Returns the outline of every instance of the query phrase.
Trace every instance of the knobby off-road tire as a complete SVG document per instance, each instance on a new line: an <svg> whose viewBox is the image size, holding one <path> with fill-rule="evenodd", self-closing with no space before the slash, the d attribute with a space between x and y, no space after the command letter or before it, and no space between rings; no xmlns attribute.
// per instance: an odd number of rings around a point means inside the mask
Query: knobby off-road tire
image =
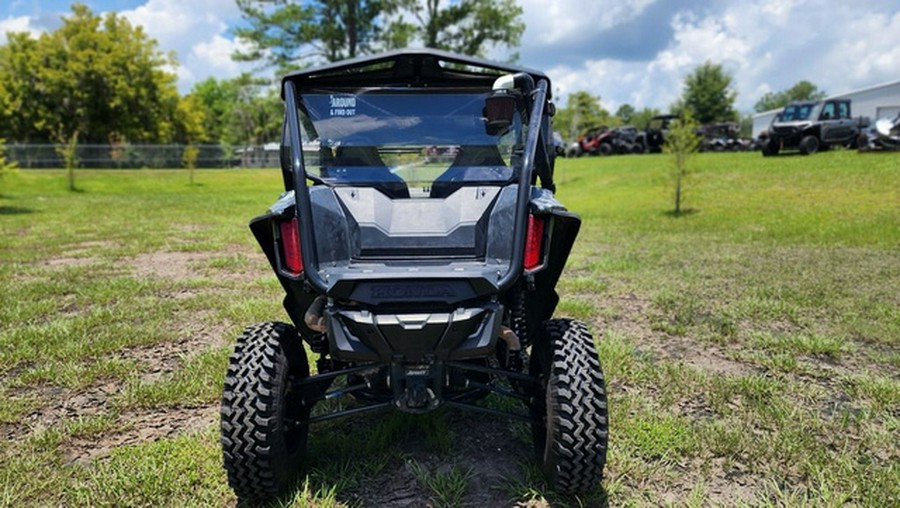
<svg viewBox="0 0 900 508"><path fill-rule="evenodd" d="M221 409L221 438L224 465L230 485L240 500L255 503L269 501L284 493L292 484L300 471L307 442L309 410L301 404L302 395L295 383L309 376L309 369L305 352L295 329L286 323L263 323L246 328L238 339L233 353L230 358L224 385Z"/></svg>
<svg viewBox="0 0 900 508"><path fill-rule="evenodd" d="M534 343L530 366L532 375L538 377L540 385L531 409L533 421L532 427L535 449L539 463L552 488L566 494L584 493L596 487L601 481L606 460L608 436L608 413L604 377L592 336L582 322L571 320L550 320L543 323L542 337Z"/></svg>
<svg viewBox="0 0 900 508"><path fill-rule="evenodd" d="M820 145L819 139L813 135L808 135L803 137L799 145L799 150L801 154L806 155L810 155L814 154L819 151Z"/></svg>
<svg viewBox="0 0 900 508"><path fill-rule="evenodd" d="M762 148L762 153L764 157L773 156L778 155L780 146L772 139L768 139L763 143Z"/></svg>

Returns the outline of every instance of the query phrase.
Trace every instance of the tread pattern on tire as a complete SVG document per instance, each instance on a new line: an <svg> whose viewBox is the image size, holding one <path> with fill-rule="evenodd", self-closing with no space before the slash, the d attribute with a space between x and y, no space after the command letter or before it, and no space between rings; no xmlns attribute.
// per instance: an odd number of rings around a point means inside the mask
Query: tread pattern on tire
<svg viewBox="0 0 900 508"><path fill-rule="evenodd" d="M301 359L289 344L300 344L295 328L285 323L270 322L258 324L245 329L238 339L234 351L230 357L224 386L221 410L221 440L224 464L230 485L239 499L254 502L269 500L281 494L290 486L299 470L301 455L305 446L305 434L299 450L288 451L281 419L283 404L281 389L289 380L288 367L301 376L308 375L308 367L300 345ZM306 427L298 432L309 432Z"/></svg>
<svg viewBox="0 0 900 508"><path fill-rule="evenodd" d="M589 491L601 482L606 459L608 436L608 411L604 377L592 336L582 322L571 320L551 320L544 323L545 337L550 340L551 354L550 374L547 384L547 402L554 405L548 423L552 430L552 441L548 443L550 456L544 458L545 466L554 488L560 492L573 494Z"/></svg>

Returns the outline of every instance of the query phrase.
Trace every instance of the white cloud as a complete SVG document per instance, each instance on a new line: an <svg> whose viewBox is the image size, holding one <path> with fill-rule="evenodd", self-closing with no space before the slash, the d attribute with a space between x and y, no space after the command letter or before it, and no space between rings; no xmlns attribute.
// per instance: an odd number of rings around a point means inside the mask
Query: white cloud
<svg viewBox="0 0 900 508"><path fill-rule="evenodd" d="M7 32L29 32L32 36L36 36L45 31L43 28L36 25L34 19L28 16L20 16L18 17L8 17L5 19L0 20L0 44L5 44L7 40Z"/></svg>
<svg viewBox="0 0 900 508"><path fill-rule="evenodd" d="M733 86L738 92L737 108L748 112L765 92L784 89L801 80L808 80L830 93L839 93L898 79L900 50L900 6L881 0L857 0L852 3L839 3L826 0L738 0L711 3L705 7L695 7L693 2L671 4L671 36L655 54L638 60L610 55L562 64L553 51L566 51L566 38L583 37L585 45L596 47L609 26L605 18L592 18L590 14L598 2L578 6L573 2L559 2L568 6L546 10L538 1L523 1L530 37L538 37L542 45L525 43L521 52L522 62L531 67L548 69L559 102L564 103L566 95L579 89L602 97L605 107L613 109L624 102L640 107L666 108L680 95L684 76L706 60L721 64L733 76ZM655 9L661 4L632 3L633 14L612 24L620 26L651 6ZM634 23L632 36L640 38L651 37L646 25ZM580 33L572 34L575 26L581 27ZM532 20L538 28L532 34Z"/></svg>
<svg viewBox="0 0 900 508"><path fill-rule="evenodd" d="M228 39L216 33L210 40L199 43L193 46L189 59L194 59L204 62L211 67L220 69L229 74L235 74L240 72L240 65L231 58L231 55L241 46L237 41Z"/></svg>
<svg viewBox="0 0 900 508"><path fill-rule="evenodd" d="M182 67L190 69L194 72L179 73L179 85L181 89L188 89L195 83L203 80L210 76L220 79L224 77L233 77L252 70L254 64L243 62L237 62L231 59L231 55L237 50L248 51L246 45L237 39L229 39L219 34L215 34L208 40L199 42L193 46L186 58L182 60Z"/></svg>
<svg viewBox="0 0 900 508"><path fill-rule="evenodd" d="M680 95L684 76L706 60L722 64L733 76L740 110L748 112L763 93L787 88L803 78L834 94L898 79L900 50L900 4L886 0L855 0L851 3L824 0L624 0L606 2L519 0L527 28L519 50L522 65L547 71L554 82L554 93L561 104L570 92L585 90L602 97L604 106L613 110L623 103L665 109ZM120 13L157 40L163 51L174 51L180 63L175 70L181 92L187 92L193 84L210 76L226 79L253 68L252 64L234 62L229 57L239 45L229 31L241 18L235 0L146 0L137 7ZM58 14L44 13L46 17L12 16L0 21L0 42L5 41L4 31L27 31L37 35L58 19Z"/></svg>
<svg viewBox="0 0 900 508"><path fill-rule="evenodd" d="M769 19L774 23L783 26L787 21L789 13L800 3L798 0L766 0L759 5L759 10Z"/></svg>
<svg viewBox="0 0 900 508"><path fill-rule="evenodd" d="M180 91L186 92L197 82L211 76L220 79L230 78L252 69L252 64L233 62L230 57L239 43L229 37L229 25L241 16L234 0L148 0L144 5L119 13L134 24L143 26L147 34L157 40L162 50L175 52L180 64L176 71Z"/></svg>
<svg viewBox="0 0 900 508"><path fill-rule="evenodd" d="M523 16L529 35L537 39L537 44L548 44L565 43L589 39L594 35L613 26L630 20L641 14L648 5L652 4L657 0L622 0L614 2L606 2L575 0L558 0L550 2L543 0L522 0L518 3L523 7Z"/></svg>

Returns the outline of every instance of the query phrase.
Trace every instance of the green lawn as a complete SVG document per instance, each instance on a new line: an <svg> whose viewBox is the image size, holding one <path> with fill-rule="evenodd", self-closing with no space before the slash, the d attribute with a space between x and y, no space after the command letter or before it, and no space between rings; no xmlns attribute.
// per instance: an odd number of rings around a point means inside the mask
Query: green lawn
<svg viewBox="0 0 900 508"><path fill-rule="evenodd" d="M583 499L565 499L546 489L530 458L530 433L519 424L447 411L420 417L388 414L313 426L308 476L285 505L318 507L389 505L392 491L434 506L588 506L609 505L886 506L900 502L900 196L900 157L837 151L806 157L763 158L758 154L700 154L693 159L695 173L687 185L687 215L672 217L665 155L562 160L557 167L558 197L585 220L561 287L559 314L585 319L595 332L609 383L611 418L610 456L603 489ZM189 187L187 171L167 171L79 171L77 193L67 192L63 171L23 171L0 184L0 505L228 505L234 502L220 465L216 409L231 340L249 323L284 318L279 287L245 225L278 196L281 175L275 170L197 171L197 185Z"/></svg>

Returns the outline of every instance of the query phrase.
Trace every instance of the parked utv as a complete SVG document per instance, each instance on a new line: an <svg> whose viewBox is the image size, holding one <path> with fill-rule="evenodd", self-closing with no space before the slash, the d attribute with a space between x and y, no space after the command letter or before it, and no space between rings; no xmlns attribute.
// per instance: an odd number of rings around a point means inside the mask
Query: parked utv
<svg viewBox="0 0 900 508"><path fill-rule="evenodd" d="M293 73L281 80L285 111L281 164L285 191L266 213L252 220L249 226L286 293L283 304L291 323L270 322L250 326L241 334L229 361L221 407L221 440L228 481L240 499L254 503L273 499L288 490L304 465L307 440L316 423L388 408L418 414L445 406L530 422L537 460L552 487L566 493L584 492L599 484L606 460L608 416L603 373L591 333L581 321L551 318L559 299L555 288L580 227L580 220L554 198L551 81L541 72L433 50L384 53ZM478 403L490 393L522 401L523 411L503 411ZM329 412L318 402L350 396L356 401ZM308 351L315 357L315 372L309 366Z"/></svg>
<svg viewBox="0 0 900 508"><path fill-rule="evenodd" d="M648 123L644 132L644 141L646 151L652 153L661 153L665 142L665 136L668 131L671 122L678 119L678 115L667 114L654 116Z"/></svg>
<svg viewBox="0 0 900 508"><path fill-rule="evenodd" d="M868 118L851 118L851 101L847 99L831 99L822 101L797 101L789 103L778 115L768 129L762 149L763 156L777 155L782 150L797 150L804 155L810 155L833 146L855 146L859 134L868 124Z"/></svg>
<svg viewBox="0 0 900 508"><path fill-rule="evenodd" d="M638 154L646 152L645 133L640 131L635 127L631 125L626 125L613 128L609 141L612 149L611 153L620 154Z"/></svg>
<svg viewBox="0 0 900 508"><path fill-rule="evenodd" d="M700 145L700 152L707 152L738 151L745 151L750 149L752 145L752 141L748 139L744 139L739 136L739 125L734 122L723 122L703 125L699 129L698 134L703 138Z"/></svg>

